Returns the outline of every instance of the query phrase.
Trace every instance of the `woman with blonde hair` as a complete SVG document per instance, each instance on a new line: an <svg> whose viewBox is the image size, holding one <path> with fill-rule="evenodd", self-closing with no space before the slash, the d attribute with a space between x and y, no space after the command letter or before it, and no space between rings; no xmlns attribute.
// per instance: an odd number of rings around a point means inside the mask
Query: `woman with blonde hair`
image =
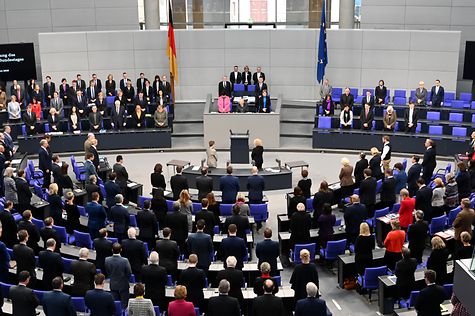
<svg viewBox="0 0 475 316"><path fill-rule="evenodd" d="M209 146L206 151L207 157L207 164L209 168L216 168L217 166L217 152L215 148L215 141L211 140L210 140L208 144Z"/></svg>
<svg viewBox="0 0 475 316"><path fill-rule="evenodd" d="M15 206L19 204L18 198L16 184L13 178L13 175L14 169L10 167L7 167L4 172L4 178L3 180L5 200L7 201L10 200Z"/></svg>
<svg viewBox="0 0 475 316"><path fill-rule="evenodd" d="M254 165L260 170L262 170L263 160L263 153L264 149L262 144L262 140L258 138L257 138L253 140L254 147L251 153L251 158L254 162Z"/></svg>
<svg viewBox="0 0 475 316"><path fill-rule="evenodd" d="M391 223L392 231L389 232L384 241L384 245L386 249L384 256L384 262L390 270L394 270L397 262L402 259L402 250L405 240L406 233L400 229L400 225L399 220L392 220Z"/></svg>
<svg viewBox="0 0 475 316"><path fill-rule="evenodd" d="M193 206L188 190L182 190L180 193L179 199L178 201L180 205L180 207L179 211L184 214L187 215L188 225L188 231L191 232L192 230L192 220Z"/></svg>
<svg viewBox="0 0 475 316"><path fill-rule="evenodd" d="M372 172L372 176L378 180L383 178L383 174L381 168L382 161L381 159L381 155L379 151L376 147L372 147L370 151L371 151L372 158L370 159L369 164L369 168Z"/></svg>
<svg viewBox="0 0 475 316"><path fill-rule="evenodd" d="M435 185L435 186L432 192L432 198L431 202L432 210L431 216L434 217L438 217L445 214L445 206L444 199L445 191L445 187L444 183L441 178L435 178L433 181Z"/></svg>
<svg viewBox="0 0 475 316"><path fill-rule="evenodd" d="M371 267L373 260L373 255L372 253L375 247L375 238L371 235L369 225L365 222L360 223L360 230L359 235L356 239L355 244L355 260L356 270L359 275L363 275L366 268Z"/></svg>
<svg viewBox="0 0 475 316"><path fill-rule="evenodd" d="M447 277L447 262L449 253L444 242L440 237L436 236L431 239L432 251L427 261L427 269L435 270L436 274L436 284L441 285L445 284Z"/></svg>
<svg viewBox="0 0 475 316"><path fill-rule="evenodd" d="M60 226L65 226L63 223L62 214L63 210L63 206L61 198L58 192L59 189L57 184L52 182L49 186L48 191L49 195L48 196L48 200L50 208L50 213L49 215L53 218L54 222L55 225Z"/></svg>
<svg viewBox="0 0 475 316"><path fill-rule="evenodd" d="M339 175L341 191L341 198L344 198L349 196L353 193L354 185L354 181L352 176L353 172L353 168L350 164L349 160L346 157L341 159L341 163L342 167L341 167Z"/></svg>
<svg viewBox="0 0 475 316"><path fill-rule="evenodd" d="M245 203L245 198L244 194L240 193L239 192L236 198L236 205L239 205L240 211L239 215L244 216L250 216L250 210L249 205Z"/></svg>

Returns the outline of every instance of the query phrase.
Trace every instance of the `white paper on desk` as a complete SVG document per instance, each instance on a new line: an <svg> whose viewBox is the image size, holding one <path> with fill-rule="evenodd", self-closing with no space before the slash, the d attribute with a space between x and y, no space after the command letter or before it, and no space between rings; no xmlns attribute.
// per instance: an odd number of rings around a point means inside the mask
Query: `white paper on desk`
<svg viewBox="0 0 475 316"><path fill-rule="evenodd" d="M193 171L197 171L200 170L200 166L198 164L197 166L193 166L192 169Z"/></svg>
<svg viewBox="0 0 475 316"><path fill-rule="evenodd" d="M12 161L11 159L11 164L20 164L21 163L21 159L13 159Z"/></svg>
<svg viewBox="0 0 475 316"><path fill-rule="evenodd" d="M135 186L136 185L138 185L136 183L132 182L130 183L129 184L128 182L127 187L131 188Z"/></svg>
<svg viewBox="0 0 475 316"><path fill-rule="evenodd" d="M172 193L173 192L165 190L164 193L165 196Z"/></svg>
<svg viewBox="0 0 475 316"><path fill-rule="evenodd" d="M81 189L74 189L74 192L79 193L83 192L82 191Z"/></svg>
<svg viewBox="0 0 475 316"><path fill-rule="evenodd" d="M394 275L393 276L389 276L388 278L392 283L396 284L397 277Z"/></svg>
<svg viewBox="0 0 475 316"><path fill-rule="evenodd" d="M281 171L279 169L267 168L265 170L272 173L278 173Z"/></svg>

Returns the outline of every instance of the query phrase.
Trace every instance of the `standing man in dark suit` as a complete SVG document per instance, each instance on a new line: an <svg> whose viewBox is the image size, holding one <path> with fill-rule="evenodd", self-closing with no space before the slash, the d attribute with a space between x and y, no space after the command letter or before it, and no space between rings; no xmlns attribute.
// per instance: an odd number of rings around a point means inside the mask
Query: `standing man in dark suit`
<svg viewBox="0 0 475 316"><path fill-rule="evenodd" d="M145 84L148 79L146 78L143 72L142 71L139 75L139 77L136 81L137 93L138 93L144 90L145 88Z"/></svg>
<svg viewBox="0 0 475 316"><path fill-rule="evenodd" d="M262 95L262 93L264 90L268 91L268 89L267 85L262 77L259 77L259 78L256 84L255 85L255 90L256 104L258 104L259 100Z"/></svg>
<svg viewBox="0 0 475 316"><path fill-rule="evenodd" d="M87 100L86 96L84 96L82 91L77 89L76 94L73 99L73 105L77 107L77 108L78 113L79 111L80 117L84 117L86 113L87 105Z"/></svg>
<svg viewBox="0 0 475 316"><path fill-rule="evenodd" d="M170 179L170 183L173 194L173 196L174 200L178 200L181 192L183 190L188 190L189 188L187 180L182 174L183 167L181 166L176 166L176 174L171 177Z"/></svg>
<svg viewBox="0 0 475 316"><path fill-rule="evenodd" d="M64 271L64 266L61 255L55 252L56 242L52 237L46 241L46 250L40 251L38 261L43 270L43 288L50 290L52 287L52 280L57 277L61 278Z"/></svg>
<svg viewBox="0 0 475 316"><path fill-rule="evenodd" d="M417 180L418 189L419 188L417 192L416 193L416 201L415 208L416 210L420 210L424 212L424 219L428 221L432 220L431 207L432 196L433 194L432 189L428 186L427 186L425 181L422 177Z"/></svg>
<svg viewBox="0 0 475 316"><path fill-rule="evenodd" d="M226 170L227 174L226 176L222 176L220 179L220 189L222 192L222 203L227 204L231 204L235 202L237 194L240 189L239 180L238 178L232 175L233 171L233 166L229 165Z"/></svg>
<svg viewBox="0 0 475 316"><path fill-rule="evenodd" d="M444 88L440 85L440 81L441 80L437 79L435 80L435 84L431 89L431 95L430 97L431 105L434 106L438 107L443 106L444 102L444 97L445 93L444 92Z"/></svg>
<svg viewBox="0 0 475 316"><path fill-rule="evenodd" d="M254 299L252 311L254 316L265 316L272 315L279 316L284 315L284 307L282 299L273 295L274 283L271 279L264 280L264 295L258 297Z"/></svg>
<svg viewBox="0 0 475 316"><path fill-rule="evenodd" d="M177 283L186 287L187 291L187 300L193 303L195 307L198 307L203 310L204 306L204 298L203 289L205 286L206 273L201 269L197 268L198 258L196 254L190 254L188 262L188 268L182 271L178 282Z"/></svg>
<svg viewBox="0 0 475 316"><path fill-rule="evenodd" d="M19 204L15 207L19 214L20 213L30 208L31 199L33 195L31 191L28 183L26 179L25 178L25 171L23 170L19 170L15 179L15 184L17 189L17 193ZM0 159L0 163L1 165L1 161Z"/></svg>
<svg viewBox="0 0 475 316"><path fill-rule="evenodd" d="M114 300L120 300L123 308L127 307L129 296L129 280L132 273L131 268L129 261L125 258L121 257L121 252L122 248L119 243L113 243L113 255L105 259L105 263L106 271L110 278L110 290L114 297Z"/></svg>
<svg viewBox="0 0 475 316"><path fill-rule="evenodd" d="M424 81L420 81L419 83L419 87L416 90L414 95L415 99L415 103L420 106L425 106L428 92L426 88L424 86Z"/></svg>
<svg viewBox="0 0 475 316"><path fill-rule="evenodd" d="M228 229L231 224L235 224L237 228L237 236L243 239L244 240L246 240L246 232L250 227L249 220L247 216L244 216L240 215L240 207L238 204L234 204L232 210L233 215L227 217L224 224L223 225L222 233L225 234L228 232Z"/></svg>
<svg viewBox="0 0 475 316"><path fill-rule="evenodd" d="M28 234L27 233L28 237L26 243L28 247L29 247L34 250L35 255L38 254L41 248L39 247L38 242L39 242L41 238L38 227L32 223L32 214L30 210L27 210L22 213L22 218L18 224L18 230L26 230Z"/></svg>
<svg viewBox="0 0 475 316"><path fill-rule="evenodd" d="M318 298L318 288L315 283L309 282L306 286L307 298L301 299L297 301L295 309L295 316L304 316L311 315L322 316L326 316L328 312L327 309L326 302L323 300Z"/></svg>
<svg viewBox="0 0 475 316"><path fill-rule="evenodd" d="M229 97L231 97L232 87L231 82L229 82L227 76L223 76L222 80L218 85L218 95L220 96L225 95Z"/></svg>
<svg viewBox="0 0 475 316"><path fill-rule="evenodd" d="M213 283L213 287L218 287L221 280L227 280L230 284L229 296L237 298L242 309L244 309L244 301L243 294L241 289L243 281L243 272L236 267L237 261L234 256L228 256L225 261L226 261L226 269L219 271L214 282Z"/></svg>
<svg viewBox="0 0 475 316"><path fill-rule="evenodd" d="M355 187L359 187L360 183L364 180L364 170L369 167L368 161L364 152L362 152L358 155L360 159L356 162L354 169Z"/></svg>
<svg viewBox="0 0 475 316"><path fill-rule="evenodd" d="M230 289L230 283L227 279L222 279L219 283L218 288L219 296L214 296L209 299L207 315L210 316L218 316L222 315L233 316L241 316L239 301L235 298L229 295Z"/></svg>
<svg viewBox="0 0 475 316"><path fill-rule="evenodd" d="M170 239L171 233L171 229L166 226L163 230L163 239L158 240L155 248L159 256L159 265L163 267L167 270L167 274L172 275L173 279L176 280L177 270L177 261L179 257L180 253L178 246L176 241ZM186 225L186 232L187 230L187 223Z"/></svg>
<svg viewBox="0 0 475 316"><path fill-rule="evenodd" d="M418 263L416 259L411 257L411 251L407 248L402 248L402 253L403 259L402 259L396 263L395 270L394 274L395 274L397 278L396 283L398 290L398 296L405 299L409 298L411 292L415 287L415 278L414 274L417 268ZM411 228L412 231L412 225Z"/></svg>
<svg viewBox="0 0 475 316"><path fill-rule="evenodd" d="M242 76L240 72L239 73L239 68L238 66L234 66L233 72L231 72L229 77L231 82L233 85L234 87L234 84L238 84L242 83Z"/></svg>
<svg viewBox="0 0 475 316"><path fill-rule="evenodd" d="M112 256L112 248L113 244L111 240L107 239L107 229L102 227L99 231L99 237L95 239L94 239L93 243L95 251L96 251L96 268L97 268L104 272L104 274L106 273L105 266L105 259L110 256Z"/></svg>
<svg viewBox="0 0 475 316"><path fill-rule="evenodd" d="M188 253L192 254L196 254L198 257L198 262L197 267L207 272L213 257L214 251L212 240L210 235L204 233L205 223L203 219L197 220L196 226L197 230L196 233L192 233L188 236L187 243Z"/></svg>
<svg viewBox="0 0 475 316"><path fill-rule="evenodd" d="M30 282L30 275L28 271L20 271L18 275L19 277L19 284L11 287L9 291L9 295L12 302L13 315L24 316L36 316L36 308L40 303L39 299L36 296L31 289L27 287Z"/></svg>
<svg viewBox="0 0 475 316"><path fill-rule="evenodd" d="M208 167L204 167L202 168L201 169L201 176L197 177L196 180L196 187L198 190L198 200L200 201L204 198L206 198L207 194L213 191L213 180L212 178L208 176Z"/></svg>
<svg viewBox="0 0 475 316"><path fill-rule="evenodd" d="M33 249L27 246L28 236L28 232L22 229L18 232L19 244L14 245L13 250L14 257L17 263L17 274L21 281L20 275L22 271L28 271L28 282L30 285L30 287L34 287L36 280L36 273L35 269L36 265L35 253L34 253Z"/></svg>
<svg viewBox="0 0 475 316"><path fill-rule="evenodd" d="M436 168L436 153L435 144L433 140L429 139L427 139L424 145L426 149L425 154L424 152L423 160L422 164L423 172L422 176L427 184L431 181L434 169Z"/></svg>
<svg viewBox="0 0 475 316"><path fill-rule="evenodd" d="M216 219L214 213L208 210L208 199L205 198L201 200L201 204L202 208L201 211L197 212L195 216L195 222L197 222L200 220L204 220L205 223L204 232L205 233L211 236L211 240L213 238L214 234L214 227L219 224Z"/></svg>
<svg viewBox="0 0 475 316"><path fill-rule="evenodd" d="M345 105L349 105L351 111L354 103L354 95L350 93L350 89L347 87L346 87L343 94L340 97L340 106L342 107Z"/></svg>
<svg viewBox="0 0 475 316"><path fill-rule="evenodd" d="M370 105L370 109L372 110L375 103L374 95L373 97L371 94L371 90L367 89L369 90L366 90L366 94L362 99L361 103L365 105L368 104Z"/></svg>
<svg viewBox="0 0 475 316"><path fill-rule="evenodd" d="M360 117L361 125L361 129L366 131L371 130L374 117L374 113L369 103L367 103L364 105L364 109L365 110L361 111Z"/></svg>
<svg viewBox="0 0 475 316"><path fill-rule="evenodd" d="M128 259L133 273L137 281L140 282L141 278L141 271L142 265L147 264L147 254L146 249L144 243L136 238L137 233L135 228L132 227L127 230L128 238L122 241L122 253L124 257Z"/></svg>
<svg viewBox="0 0 475 316"><path fill-rule="evenodd" d="M139 229L139 239L144 242L148 244L149 249L154 249L156 241L156 237L158 234L158 224L157 219L155 215L151 209L151 200L144 201L144 205L143 209L138 212L136 217L137 225Z"/></svg>
<svg viewBox="0 0 475 316"><path fill-rule="evenodd" d="M418 263L422 263L422 258L425 247L425 240L427 236L429 227L427 222L424 219L424 211L418 210L415 214L416 221L412 224L410 230L407 231L409 245L408 245L411 255L411 257L416 259Z"/></svg>
<svg viewBox="0 0 475 316"><path fill-rule="evenodd" d="M246 92L248 89L248 85L251 85L252 74L249 70L249 68L246 64L246 66L244 66L244 70L242 74L241 75L241 83L244 84Z"/></svg>
<svg viewBox="0 0 475 316"><path fill-rule="evenodd" d="M264 231L264 240L256 244L256 256L258 259L258 267L260 267L263 262L269 263L271 268L270 275L278 275L277 259L280 255L279 246L278 242L272 240L272 232L271 228L266 227Z"/></svg>
<svg viewBox="0 0 475 316"><path fill-rule="evenodd" d="M86 205L85 209L88 216L88 225L89 231L91 235L91 239L92 238L100 237L98 233L99 229L104 228L107 215L103 206L98 203L100 197L98 192L92 192L91 196L92 202L90 202Z"/></svg>
<svg viewBox="0 0 475 316"><path fill-rule="evenodd" d="M427 286L421 290L419 295L415 303L415 307L418 316L440 316L441 314L440 304L444 302L446 296L444 288L442 286L435 284L436 278L436 272L430 269L425 271L424 276L425 282Z"/></svg>
<svg viewBox="0 0 475 316"><path fill-rule="evenodd" d="M116 204L112 207L110 212L111 218L114 224L114 234L118 239L119 243L123 243L121 241L127 237L127 231L129 227L130 223L130 216L127 209L123 206L123 202L124 198L123 198L122 194L116 194L115 199Z"/></svg>
<svg viewBox="0 0 475 316"><path fill-rule="evenodd" d="M49 292L44 294L42 301L43 310L47 316L52 315L77 316L77 315L70 295L63 293L62 290L64 285L62 277L57 277L52 280L52 286L53 290Z"/></svg>
<svg viewBox="0 0 475 316"><path fill-rule="evenodd" d="M347 206L344 212L345 229L347 236L348 242L354 244L356 239L359 234L360 225L367 217L367 211L365 205L360 203L360 197L355 194L350 197L350 201L351 205Z"/></svg>
<svg viewBox="0 0 475 316"><path fill-rule="evenodd" d="M98 274L94 276L95 289L87 291L85 298L85 303L87 307L90 312L90 316L115 316L115 306L114 299L111 293L104 290L104 282L105 278L104 274Z"/></svg>
<svg viewBox="0 0 475 316"><path fill-rule="evenodd" d="M372 178L372 173L371 169L367 168L364 172L365 179L361 182L359 190L359 195L361 203L365 205L366 207L368 217L373 217L375 208L377 180L373 176Z"/></svg>
<svg viewBox="0 0 475 316"><path fill-rule="evenodd" d="M37 121L36 114L31 110L31 106L29 103L25 112L23 115L23 122L25 122L27 135L34 135L37 133L36 129L36 125Z"/></svg>
<svg viewBox="0 0 475 316"><path fill-rule="evenodd" d="M94 279L96 272L96 267L93 263L88 261L89 253L89 249L85 248L81 248L79 251L79 260L74 260L71 264L71 274L73 275L74 281L71 292L72 296L77 297L83 297L87 291L94 289ZM96 261L97 263L97 256Z"/></svg>
<svg viewBox="0 0 475 316"><path fill-rule="evenodd" d="M43 90L45 97L46 101L46 105L49 107L50 106L50 102L53 97L54 92L56 91L55 88L55 83L51 81L51 77L49 76L50 75L46 76L46 81L43 86Z"/></svg>
<svg viewBox="0 0 475 316"><path fill-rule="evenodd" d="M111 125L114 130L122 130L126 125L126 112L125 107L121 105L121 101L119 100L114 100L114 105L111 110Z"/></svg>
<svg viewBox="0 0 475 316"><path fill-rule="evenodd" d="M416 155L415 155L411 157L412 166L409 168L407 176L407 181L408 187L410 194L411 197L415 195L418 189L417 181L420 177L422 169L422 167L419 163L420 158Z"/></svg>
<svg viewBox="0 0 475 316"><path fill-rule="evenodd" d="M83 81L81 74L77 74L76 82L77 86L77 90L78 89L84 92L86 89L86 84L84 79Z"/></svg>
<svg viewBox="0 0 475 316"><path fill-rule="evenodd" d="M220 252L222 261L225 262L227 258L231 256L235 257L237 261L236 265L236 269L242 270L243 264L244 259L248 257L246 244L244 239L236 236L237 229L235 224L230 224L228 230L229 236L223 239L220 246Z"/></svg>
<svg viewBox="0 0 475 316"><path fill-rule="evenodd" d="M49 145L48 141L46 139L42 139L40 142L40 148L38 153L39 159L39 169L43 172L44 178L43 188L48 188L51 181L52 159L50 152L48 149Z"/></svg>
<svg viewBox="0 0 475 316"><path fill-rule="evenodd" d="M159 85L159 90L162 90L164 95L166 95L170 100L171 90L171 86L169 82L167 80L167 76L165 75L163 75Z"/></svg>
<svg viewBox="0 0 475 316"><path fill-rule="evenodd" d="M109 180L104 184L104 188L106 192L106 204L108 208L108 218L110 218L110 213L112 208L115 204L115 197L122 192L119 186L116 182L116 174L113 172L109 174Z"/></svg>
<svg viewBox="0 0 475 316"><path fill-rule="evenodd" d="M381 209L387 207L389 207L390 212L391 211L393 206L396 202L396 196L395 192L396 184L396 180L393 175L393 171L391 169L387 169L385 172L385 178L384 178L381 186L380 195L380 201L378 205L377 204L377 209Z"/></svg>
<svg viewBox="0 0 475 316"><path fill-rule="evenodd" d="M166 224L171 230L171 239L177 242L178 246L179 246L182 253L185 253L186 249L186 244L185 242L188 236L188 222L187 215L180 212L180 204L177 200L173 204L173 211L166 214Z"/></svg>
<svg viewBox="0 0 475 316"><path fill-rule="evenodd" d="M408 109L406 109L404 114L405 126L405 132L408 133L414 133L416 129L418 120L418 112L416 108L415 110L415 106L413 101L409 101Z"/></svg>
<svg viewBox="0 0 475 316"><path fill-rule="evenodd" d="M166 310L166 303L165 288L167 284L167 272L165 268L159 265L159 256L157 252L151 251L149 258L149 265L143 265L141 270L142 280L144 284L146 289L145 294L145 298L151 299L154 306L160 306L160 310Z"/></svg>
<svg viewBox="0 0 475 316"><path fill-rule="evenodd" d="M6 201L4 205L4 209L0 211L0 221L2 229L2 233L0 237L0 242L1 240L5 244L7 248L12 249L14 245L18 243L17 234L17 225L13 216L11 213L13 209L13 203L10 201Z"/></svg>
<svg viewBox="0 0 475 316"><path fill-rule="evenodd" d="M127 83L128 79L129 81L127 72L123 72L123 77L120 81L119 84L120 90L124 91L127 85Z"/></svg>
<svg viewBox="0 0 475 316"><path fill-rule="evenodd" d="M252 175L248 177L247 189L248 191L249 204L262 204L263 196L263 191L265 188L265 181L263 177L258 174L258 168L254 165L251 170Z"/></svg>
<svg viewBox="0 0 475 316"><path fill-rule="evenodd" d="M264 82L265 80L265 74L261 71L261 67L259 66L256 67L256 71L253 75L253 78L254 84L257 84L259 80L259 78L262 78Z"/></svg>
<svg viewBox="0 0 475 316"><path fill-rule="evenodd" d="M127 200L126 195L127 183L129 179L129 176L127 171L124 165L123 164L123 159L122 155L118 155L117 157L116 155L116 162L113 166L113 171L116 175L116 181L119 186L121 189L125 200Z"/></svg>

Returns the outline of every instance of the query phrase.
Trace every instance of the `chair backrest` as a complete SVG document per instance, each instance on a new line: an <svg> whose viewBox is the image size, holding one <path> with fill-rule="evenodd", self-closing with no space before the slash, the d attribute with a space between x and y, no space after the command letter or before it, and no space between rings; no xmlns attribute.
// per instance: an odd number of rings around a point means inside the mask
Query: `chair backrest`
<svg viewBox="0 0 475 316"><path fill-rule="evenodd" d="M71 266L71 265L74 260L72 259L70 259L62 257L63 264L64 268L64 272L67 273L72 273Z"/></svg>
<svg viewBox="0 0 475 316"><path fill-rule="evenodd" d="M394 213L398 212L400 208L400 203L397 203L393 205L391 212Z"/></svg>
<svg viewBox="0 0 475 316"><path fill-rule="evenodd" d="M24 124L22 124L21 127L22 135L26 137L27 135L26 129L26 125Z"/></svg>
<svg viewBox="0 0 475 316"><path fill-rule="evenodd" d="M461 209L460 205L459 207L453 209L449 211L448 216L448 220L447 222L449 226L453 226L452 225L456 217L461 210Z"/></svg>
<svg viewBox="0 0 475 316"><path fill-rule="evenodd" d="M445 92L444 95L444 101L450 101L455 99L455 93L453 92Z"/></svg>
<svg viewBox="0 0 475 316"><path fill-rule="evenodd" d="M389 207L387 207L382 209L376 210L375 209L374 218L376 224L376 219L380 217L387 216L385 215L389 214Z"/></svg>
<svg viewBox="0 0 475 316"><path fill-rule="evenodd" d="M452 136L456 136L465 137L467 136L467 128L465 127L453 127L452 130Z"/></svg>
<svg viewBox="0 0 475 316"><path fill-rule="evenodd" d="M421 128L422 126L421 122L418 122L416 126L416 131L415 132L417 133L421 133Z"/></svg>
<svg viewBox="0 0 475 316"><path fill-rule="evenodd" d="M296 244L294 247L293 257L293 261L296 263L301 263L300 256L300 251L304 249L307 249L310 253L310 260L313 261L315 257L316 247L316 243L310 243L308 244Z"/></svg>
<svg viewBox="0 0 475 316"><path fill-rule="evenodd" d="M440 112L428 111L426 115L426 119L429 120L436 121L440 120Z"/></svg>
<svg viewBox="0 0 475 316"><path fill-rule="evenodd" d="M356 88L350 88L350 94L351 94L356 97L358 94L358 89Z"/></svg>
<svg viewBox="0 0 475 316"><path fill-rule="evenodd" d="M395 98L398 97L406 98L406 90L394 90L394 96Z"/></svg>
<svg viewBox="0 0 475 316"><path fill-rule="evenodd" d="M374 289L378 288L378 277L387 274L387 266L380 266L378 267L370 268L366 268L364 274L364 284L363 288Z"/></svg>
<svg viewBox="0 0 475 316"><path fill-rule="evenodd" d="M86 309L85 301L84 297L72 297L72 301L76 312L86 312L87 308Z"/></svg>
<svg viewBox="0 0 475 316"><path fill-rule="evenodd" d="M306 211L308 212L313 211L313 199L314 201L313 197L311 197L306 199Z"/></svg>
<svg viewBox="0 0 475 316"><path fill-rule="evenodd" d="M432 218L430 226L430 234L432 235L444 229L447 222L447 217L446 215L442 215L442 216Z"/></svg>
<svg viewBox="0 0 475 316"><path fill-rule="evenodd" d="M192 203L193 207L193 214L197 214L196 213L201 211L202 210L202 206L201 203L194 202Z"/></svg>
<svg viewBox="0 0 475 316"><path fill-rule="evenodd" d="M129 214L130 222L130 226L133 227L137 227L136 215L132 214Z"/></svg>
<svg viewBox="0 0 475 316"><path fill-rule="evenodd" d="M395 105L405 105L406 103L406 98L404 97L395 97L393 102L394 102Z"/></svg>
<svg viewBox="0 0 475 316"><path fill-rule="evenodd" d="M10 287L13 286L13 285L2 282L0 282L0 286L2 293L3 298L10 298L9 293Z"/></svg>
<svg viewBox="0 0 475 316"><path fill-rule="evenodd" d="M439 126L429 125L429 134L438 135L442 135L443 131L443 127L441 126Z"/></svg>
<svg viewBox="0 0 475 316"><path fill-rule="evenodd" d="M43 228L45 225L43 221L35 218L33 216L32 218L32 223L39 229Z"/></svg>
<svg viewBox="0 0 475 316"><path fill-rule="evenodd" d="M159 306L154 306L155 315L159 316L160 314L161 316L161 312Z"/></svg>
<svg viewBox="0 0 475 316"><path fill-rule="evenodd" d="M408 309L410 307L414 307L416 301L420 293L420 291L411 291L409 299Z"/></svg>
<svg viewBox="0 0 475 316"><path fill-rule="evenodd" d="M53 225L53 228L57 233L62 243L67 243L67 234L66 229L65 227Z"/></svg>
<svg viewBox="0 0 475 316"><path fill-rule="evenodd" d="M446 294L445 300L446 298L447 300L451 298L453 290L453 284L444 284L444 286L443 284L444 290Z"/></svg>
<svg viewBox="0 0 475 316"><path fill-rule="evenodd" d="M50 131L50 124L49 123L45 123L44 126L44 131L45 133L49 133Z"/></svg>
<svg viewBox="0 0 475 316"><path fill-rule="evenodd" d="M328 241L326 248L326 259L332 258L336 258L337 256L345 253L346 246L347 240L345 239L341 239L343 240L332 241Z"/></svg>
<svg viewBox="0 0 475 316"><path fill-rule="evenodd" d="M244 84L234 84L233 86L233 90L236 91L244 91Z"/></svg>
<svg viewBox="0 0 475 316"><path fill-rule="evenodd" d="M42 303L42 301L45 293L49 292L47 291L37 290L33 290L33 292L36 296L40 302L41 305Z"/></svg>
<svg viewBox="0 0 475 316"><path fill-rule="evenodd" d="M201 316L200 308L199 307L195 307L195 312L196 316Z"/></svg>
<svg viewBox="0 0 475 316"><path fill-rule="evenodd" d="M89 233L84 233L74 230L74 234L75 242L77 247L85 247L89 249L92 249L93 247L92 241Z"/></svg>
<svg viewBox="0 0 475 316"><path fill-rule="evenodd" d="M255 92L255 85L248 85L248 92Z"/></svg>
<svg viewBox="0 0 475 316"><path fill-rule="evenodd" d="M231 216L232 214L232 210L233 204L223 204L223 203L219 205L220 211L220 215L223 216Z"/></svg>
<svg viewBox="0 0 475 316"><path fill-rule="evenodd" d="M454 122L462 122L463 120L463 114L461 113L450 113L449 116L449 121Z"/></svg>
<svg viewBox="0 0 475 316"><path fill-rule="evenodd" d="M331 117L321 116L319 117L318 118L318 122L317 127L321 129L331 129Z"/></svg>
<svg viewBox="0 0 475 316"><path fill-rule="evenodd" d="M451 106L454 108L458 108L459 109L463 108L466 103L464 101L458 100L454 100L451 102Z"/></svg>
<svg viewBox="0 0 475 316"><path fill-rule="evenodd" d="M250 207L250 215L254 217L255 221L258 222L266 221L268 218L268 205L265 203L261 204L251 204Z"/></svg>
<svg viewBox="0 0 475 316"><path fill-rule="evenodd" d="M379 180L377 180L376 193L377 195L380 191L382 186L382 181L380 178Z"/></svg>
<svg viewBox="0 0 475 316"><path fill-rule="evenodd" d="M77 206L79 211L79 214L82 216L87 216L87 214L85 210L85 207L83 206Z"/></svg>
<svg viewBox="0 0 475 316"><path fill-rule="evenodd" d="M466 101L471 102L472 100L472 93L460 93L460 97L459 99L463 101Z"/></svg>
<svg viewBox="0 0 475 316"><path fill-rule="evenodd" d="M273 276L275 277L271 277L274 279L276 286L280 287L282 284L281 280L281 276Z"/></svg>
<svg viewBox="0 0 475 316"><path fill-rule="evenodd" d="M333 100L338 99L338 101L342 93L342 88L334 87L332 89L332 94L331 92L332 98Z"/></svg>
<svg viewBox="0 0 475 316"><path fill-rule="evenodd" d="M173 205L174 201L170 200L166 200L167 207L168 211L173 211Z"/></svg>
<svg viewBox="0 0 475 316"><path fill-rule="evenodd" d="M115 307L115 316L123 316L123 310L121 301L114 301Z"/></svg>

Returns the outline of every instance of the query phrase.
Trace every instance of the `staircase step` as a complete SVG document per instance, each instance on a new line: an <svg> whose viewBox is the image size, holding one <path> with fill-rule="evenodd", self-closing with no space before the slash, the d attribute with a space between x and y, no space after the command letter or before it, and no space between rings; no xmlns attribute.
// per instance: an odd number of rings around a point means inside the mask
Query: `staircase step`
<svg viewBox="0 0 475 316"><path fill-rule="evenodd" d="M312 148L312 138L299 137L283 136L281 134L280 141L280 146L283 148L308 148L306 149Z"/></svg>
<svg viewBox="0 0 475 316"><path fill-rule="evenodd" d="M280 135L287 134L298 136L301 135L307 135L311 137L313 132L314 124L313 122L307 123L299 123L295 122L289 123L281 122L280 131Z"/></svg>
<svg viewBox="0 0 475 316"><path fill-rule="evenodd" d="M173 130L173 134L180 134L187 133L196 134L200 134L202 135L204 130L202 121L201 123L190 123L184 122L176 124L176 122L174 122Z"/></svg>

